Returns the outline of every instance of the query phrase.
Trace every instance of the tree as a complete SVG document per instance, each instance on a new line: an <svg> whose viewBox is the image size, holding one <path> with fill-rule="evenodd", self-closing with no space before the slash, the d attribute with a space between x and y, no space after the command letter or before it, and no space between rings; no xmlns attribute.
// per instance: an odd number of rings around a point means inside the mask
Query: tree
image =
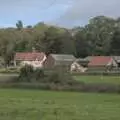
<svg viewBox="0 0 120 120"><path fill-rule="evenodd" d="M74 37L73 37L71 32L68 31L70 30L65 30L61 35L62 44L61 53L68 54L72 54L76 55L75 42Z"/></svg>
<svg viewBox="0 0 120 120"><path fill-rule="evenodd" d="M0 31L0 54L4 60L5 66L9 66L10 63L13 58L14 54L14 48L15 46L13 34L14 34L13 31L8 31L7 29L5 30Z"/></svg>
<svg viewBox="0 0 120 120"><path fill-rule="evenodd" d="M19 30L23 29L23 22L20 20L18 20L18 22L16 24L17 29Z"/></svg>
<svg viewBox="0 0 120 120"><path fill-rule="evenodd" d="M116 24L116 20L114 20L114 19L103 16L98 16L96 17L95 17L91 19L90 18L89 24L82 28L79 28L79 33L81 33L81 35L79 36L84 36L84 38L87 42L87 43L89 46L89 52L90 50L89 54L92 55L110 55L110 44L112 37L112 33L114 32L117 22ZM80 39L82 38L78 38Z"/></svg>
<svg viewBox="0 0 120 120"><path fill-rule="evenodd" d="M59 32L56 28L52 27L49 28L45 31L44 36L41 40L40 42L42 46L41 50L42 48L42 52L43 51L47 53L60 53L61 51L62 45L61 36Z"/></svg>
<svg viewBox="0 0 120 120"><path fill-rule="evenodd" d="M116 30L113 35L111 43L111 54L116 55L120 55L120 30Z"/></svg>
<svg viewBox="0 0 120 120"><path fill-rule="evenodd" d="M90 55L119 55L120 53L119 45L120 45L119 41L120 37L120 18L115 19L104 16L98 16L93 18L92 18L87 25L83 27L79 27L79 26L72 29L62 28L61 28L57 26L51 26L46 24L42 22L40 22L34 26L29 25L24 28L23 25L22 21L20 19L16 24L17 30L14 28L8 28L0 29L0 58L1 56L3 60L4 58L5 65L8 65L13 58L15 52L23 52L32 51L32 48L35 48L35 50L44 52L48 53L67 54L73 54L77 56L75 57L84 57Z"/></svg>
<svg viewBox="0 0 120 120"><path fill-rule="evenodd" d="M75 41L76 53L76 57L87 57L85 56L89 55L89 50L88 52L89 47L88 43L83 33L82 32L78 32L74 37Z"/></svg>

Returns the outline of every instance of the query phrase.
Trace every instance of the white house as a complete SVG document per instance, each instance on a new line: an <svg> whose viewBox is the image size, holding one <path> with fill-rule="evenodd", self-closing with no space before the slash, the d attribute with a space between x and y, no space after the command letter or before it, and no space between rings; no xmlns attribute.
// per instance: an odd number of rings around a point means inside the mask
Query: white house
<svg viewBox="0 0 120 120"><path fill-rule="evenodd" d="M28 65L30 65L34 67L35 68L43 68L43 64L46 59L46 55L42 52L20 52L22 53L18 52L20 53L16 53L14 59L14 64L15 66L19 65L23 66L27 64Z"/></svg>

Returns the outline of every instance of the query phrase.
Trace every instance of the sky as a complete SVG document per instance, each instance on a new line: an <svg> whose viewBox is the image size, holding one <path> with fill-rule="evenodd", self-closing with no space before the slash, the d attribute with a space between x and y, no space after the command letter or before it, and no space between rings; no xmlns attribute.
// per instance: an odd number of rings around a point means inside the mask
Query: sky
<svg viewBox="0 0 120 120"><path fill-rule="evenodd" d="M90 19L96 16L104 15L109 17L113 17L116 18L120 16L120 12L119 14L120 8L120 0L0 0L0 27L14 27L15 25L18 20L22 20L25 26L28 25L34 25L38 23L39 22L44 22L50 24L62 26L67 27L81 26L87 24L89 20Z"/></svg>

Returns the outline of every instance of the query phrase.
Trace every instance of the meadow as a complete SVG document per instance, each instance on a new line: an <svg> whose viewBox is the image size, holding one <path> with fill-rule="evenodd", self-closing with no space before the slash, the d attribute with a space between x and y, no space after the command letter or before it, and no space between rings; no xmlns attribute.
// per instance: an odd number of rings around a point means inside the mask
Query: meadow
<svg viewBox="0 0 120 120"><path fill-rule="evenodd" d="M44 91L34 90L14 89L0 89L0 120L111 120L115 119L116 120L120 120L120 95L116 94L105 94L87 93L67 92L62 92Z"/></svg>
<svg viewBox="0 0 120 120"><path fill-rule="evenodd" d="M98 83L111 84L119 85L120 83L120 76L107 76L97 75L95 76L91 75L88 75L84 76L73 76L76 80L81 82L88 83Z"/></svg>

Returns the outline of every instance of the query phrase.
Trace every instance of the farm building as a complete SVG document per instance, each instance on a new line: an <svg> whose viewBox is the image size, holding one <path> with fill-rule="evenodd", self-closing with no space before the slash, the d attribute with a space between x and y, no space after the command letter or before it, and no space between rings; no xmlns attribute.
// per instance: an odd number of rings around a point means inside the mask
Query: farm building
<svg viewBox="0 0 120 120"><path fill-rule="evenodd" d="M117 63L119 68L120 68L120 56L113 56L113 57Z"/></svg>
<svg viewBox="0 0 120 120"><path fill-rule="evenodd" d="M90 62L94 56L86 56L88 57L84 58L86 61Z"/></svg>
<svg viewBox="0 0 120 120"><path fill-rule="evenodd" d="M76 62L80 65L84 67L87 67L89 62L90 61L84 58L80 58L76 59L75 63Z"/></svg>
<svg viewBox="0 0 120 120"><path fill-rule="evenodd" d="M52 54L48 55L48 56L45 62L44 63L45 68L53 68L58 66L62 66L69 67L70 69L70 67L73 62L73 60L74 62L76 58L72 55L66 54Z"/></svg>
<svg viewBox="0 0 120 120"><path fill-rule="evenodd" d="M20 53L16 53L14 59L14 65L17 66L22 65L23 66L27 64L32 66L36 68L39 67L37 68L42 68L43 66L43 64L46 59L46 55L44 53L40 52L22 52Z"/></svg>
<svg viewBox="0 0 120 120"><path fill-rule="evenodd" d="M71 65L71 72L84 72L88 69L87 68L89 61L83 58L79 58L75 60Z"/></svg>
<svg viewBox="0 0 120 120"><path fill-rule="evenodd" d="M114 58L110 56L96 56L92 57L92 58L88 65L88 69L90 70L99 71L104 71L102 70L107 71L111 71L113 69L118 67L118 65Z"/></svg>

